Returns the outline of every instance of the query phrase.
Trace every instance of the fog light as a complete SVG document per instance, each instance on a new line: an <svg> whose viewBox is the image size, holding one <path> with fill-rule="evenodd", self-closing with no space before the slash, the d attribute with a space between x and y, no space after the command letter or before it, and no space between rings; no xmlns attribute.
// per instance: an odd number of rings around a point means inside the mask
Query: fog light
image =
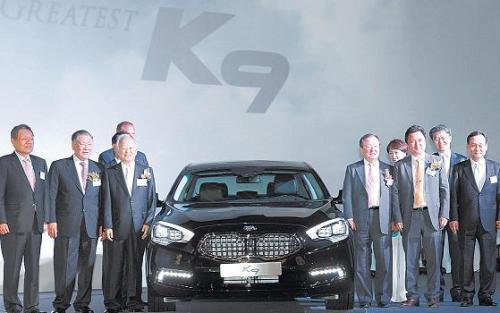
<svg viewBox="0 0 500 313"><path fill-rule="evenodd" d="M168 269L162 268L158 270L157 275L157 280L160 281L164 281L170 278L190 279L193 275L192 272L188 271L173 269Z"/></svg>
<svg viewBox="0 0 500 313"><path fill-rule="evenodd" d="M345 272L342 268L338 267L326 267L328 268L323 268L312 270L310 273L311 276L316 277L314 276L329 275L335 275L337 279L342 279L346 277L346 273Z"/></svg>

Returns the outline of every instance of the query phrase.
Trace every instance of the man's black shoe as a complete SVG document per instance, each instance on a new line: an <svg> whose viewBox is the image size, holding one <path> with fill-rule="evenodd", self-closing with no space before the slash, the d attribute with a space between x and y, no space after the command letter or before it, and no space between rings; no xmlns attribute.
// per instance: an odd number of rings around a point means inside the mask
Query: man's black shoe
<svg viewBox="0 0 500 313"><path fill-rule="evenodd" d="M482 306L497 306L497 303L493 301L494 300L490 297L479 298L479 305Z"/></svg>
<svg viewBox="0 0 500 313"><path fill-rule="evenodd" d="M460 306L463 307L468 307L473 305L473 302L471 298L463 298L461 303Z"/></svg>

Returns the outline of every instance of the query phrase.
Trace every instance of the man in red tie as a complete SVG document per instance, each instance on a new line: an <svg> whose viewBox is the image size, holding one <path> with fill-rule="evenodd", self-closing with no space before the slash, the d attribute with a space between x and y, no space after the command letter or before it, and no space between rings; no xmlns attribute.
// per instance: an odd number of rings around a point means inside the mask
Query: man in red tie
<svg viewBox="0 0 500 313"><path fill-rule="evenodd" d="M21 312L32 313L39 313L39 259L42 234L46 220L45 212L47 207L47 192L48 184L46 180L47 167L44 159L31 155L34 145L34 135L29 125L21 124L13 128L11 132L11 142L15 149L14 153L0 157L0 228L1 248L4 261L3 293L4 305L6 312L13 313ZM23 260L25 269L24 286L24 308L17 294L21 264Z"/></svg>
<svg viewBox="0 0 500 313"><path fill-rule="evenodd" d="M370 306L373 297L372 292L372 285L370 273L371 259L371 247L373 242L376 262L375 287L375 301L379 307L387 307L390 301L392 291L391 250L392 234L390 224L390 191L392 184L389 165L379 161L379 138L373 134L365 134L359 141L360 151L364 159L348 166L346 170L343 187L344 214L349 223L354 234L355 252L355 289L358 296L359 306L365 308Z"/></svg>
<svg viewBox="0 0 500 313"><path fill-rule="evenodd" d="M99 235L98 226L99 215L102 209L102 186L105 179L103 166L89 159L93 145L93 137L87 130L77 130L71 137L73 155L53 162L50 168L48 177L50 185L49 202L50 222L48 226L48 235L55 239L54 248L54 264L55 292L56 296L53 302L54 312L64 313L70 305L76 278L78 272L78 291L73 304L76 313L93 313L89 306L91 299L93 270L96 256L97 239Z"/></svg>

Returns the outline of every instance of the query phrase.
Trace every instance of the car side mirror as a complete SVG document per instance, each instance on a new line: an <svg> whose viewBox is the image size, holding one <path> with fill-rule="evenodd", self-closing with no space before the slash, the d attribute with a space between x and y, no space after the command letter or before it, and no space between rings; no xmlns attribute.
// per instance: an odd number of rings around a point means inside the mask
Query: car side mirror
<svg viewBox="0 0 500 313"><path fill-rule="evenodd" d="M161 200L159 197L158 193L155 194L156 200L156 207L159 208L163 208L165 204L165 201Z"/></svg>
<svg viewBox="0 0 500 313"><path fill-rule="evenodd" d="M338 193L339 194L335 197L330 198L332 199L332 203L337 204L341 204L343 203L342 196L342 189L339 189Z"/></svg>

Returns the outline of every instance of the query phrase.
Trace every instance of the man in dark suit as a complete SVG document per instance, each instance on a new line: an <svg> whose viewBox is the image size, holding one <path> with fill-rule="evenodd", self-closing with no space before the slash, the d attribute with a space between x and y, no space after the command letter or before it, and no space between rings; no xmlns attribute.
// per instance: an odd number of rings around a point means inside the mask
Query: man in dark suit
<svg viewBox="0 0 500 313"><path fill-rule="evenodd" d="M44 159L31 155L34 145L34 135L29 125L21 124L13 128L11 132L11 142L14 146L15 152L0 158L0 230L1 248L4 261L3 294L5 312L14 313L20 312L33 313L39 312L39 262L40 249L48 202L48 184L46 180L47 167ZM24 259L25 272L24 283L24 309L17 295L21 263Z"/></svg>
<svg viewBox="0 0 500 313"><path fill-rule="evenodd" d="M388 164L379 161L379 140L377 136L372 134L366 134L359 139L360 151L364 159L348 166L346 170L343 186L343 195L344 213L354 233L355 259L355 288L360 306L365 308L369 306L372 299L372 285L370 273L371 259L371 247L373 242L376 263L375 286L375 299L379 307L387 307L391 301L392 285L391 238L390 207L390 189L393 182Z"/></svg>
<svg viewBox="0 0 500 313"><path fill-rule="evenodd" d="M466 156L451 151L452 134L450 129L444 125L440 124L435 126L429 131L429 135L433 142L437 152L433 155L438 155L442 157L443 161L443 165L450 184L451 184L452 171L455 164L465 160ZM458 235L452 232L449 227L445 227L442 233L442 245L441 264L442 264L444 253L444 245L445 237L448 236L448 246L451 262L451 270L452 286L450 289L450 294L453 302L460 302L461 296L459 273L461 268L460 263L461 255L458 240ZM440 301L443 301L444 296L445 284L444 275L441 275L440 290Z"/></svg>
<svg viewBox="0 0 500 313"><path fill-rule="evenodd" d="M480 269L480 287L478 292L479 304L485 306L497 306L492 297L495 291L496 281L496 229L500 229L500 214L499 210L500 190L498 180L500 167L499 163L484 158L488 148L486 134L475 130L467 136L467 148L470 159L457 164L453 173L451 193L451 216L450 229L454 232L458 232L460 246L462 253L462 267L461 276L462 298L461 306L472 306L475 290L475 281L473 267L474 252L476 239L479 241L481 262Z"/></svg>
<svg viewBox="0 0 500 313"><path fill-rule="evenodd" d="M126 133L135 138L135 128L134 124L128 121L123 121L118 124L116 128L116 132L112 139L112 148L105 151L100 154L98 159L99 163L104 164L106 168L108 168L118 163L118 159L116 156L116 152L115 148L116 142L116 138L121 134ZM138 150L135 159L135 161L149 167L148 161L145 154L139 151Z"/></svg>
<svg viewBox="0 0 500 313"><path fill-rule="evenodd" d="M97 239L99 235L98 226L99 215L101 210L102 182L104 175L103 166L89 159L92 150L93 138L87 130L77 130L71 137L73 154L71 157L54 161L49 169L49 216L48 235L55 239L54 250L55 298L53 302L54 312L63 313L70 305L75 283L75 279L78 272L78 292L73 305L76 313L93 313L89 306L91 299L93 270L96 256Z"/></svg>
<svg viewBox="0 0 500 313"><path fill-rule="evenodd" d="M426 265L427 273L427 290L425 294L429 307L438 307L440 286L441 232L446 225L449 217L449 186L442 160L440 156L432 156L425 153L426 144L425 139L425 131L421 126L413 125L406 130L405 140L408 145L409 156L397 162L394 167L394 185L392 189L393 220L395 228L402 232L404 249L406 254L406 280L407 300L401 306L419 306L418 277L418 262L422 245L427 261Z"/></svg>
<svg viewBox="0 0 500 313"><path fill-rule="evenodd" d="M154 176L151 168L135 161L136 151L136 144L134 138L127 133L118 137L117 144L120 163L108 169L104 195L104 253L103 270L107 273L103 285L104 300L107 312L114 313L126 308L130 311L140 312L144 309L140 298L142 289L142 261L149 231L149 227L153 219L156 205Z"/></svg>

